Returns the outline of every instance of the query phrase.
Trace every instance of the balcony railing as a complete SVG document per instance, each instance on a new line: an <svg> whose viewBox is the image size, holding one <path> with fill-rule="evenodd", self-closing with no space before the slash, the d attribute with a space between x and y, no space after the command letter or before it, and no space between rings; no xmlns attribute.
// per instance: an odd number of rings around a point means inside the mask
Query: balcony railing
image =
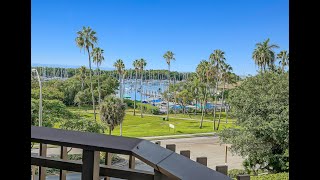
<svg viewBox="0 0 320 180"><path fill-rule="evenodd" d="M46 175L46 168L51 168L60 169L60 180L66 180L66 171L81 172L81 180L97 180L104 177L107 179L110 177L133 180L164 180L171 179L194 180L231 180L227 175L220 173L225 171L225 168L217 168L218 172L206 167L206 159L199 158L197 162L190 160L190 151L181 152L182 155L175 153L172 149L173 147L167 146L167 149L149 141L141 139L116 136L93 133L66 130L43 127L39 127L31 126L31 142L40 143L40 151L39 156L31 155L31 165L39 166L39 180L44 180ZM129 168L119 168L111 165L111 153L129 155ZM47 144L57 145L61 147L61 159L54 159L46 156ZM70 147L82 149L82 161L72 161L67 159L67 147ZM154 172L146 171L135 169L135 158L139 159L153 168ZM105 152L106 156L105 163L100 165L100 152ZM205 162L200 162L205 160Z"/></svg>

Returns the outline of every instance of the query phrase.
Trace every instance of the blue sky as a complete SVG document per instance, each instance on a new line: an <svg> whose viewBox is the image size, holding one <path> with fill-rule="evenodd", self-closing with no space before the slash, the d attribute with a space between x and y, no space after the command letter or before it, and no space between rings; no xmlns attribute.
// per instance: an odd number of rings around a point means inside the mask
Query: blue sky
<svg viewBox="0 0 320 180"><path fill-rule="evenodd" d="M31 43L32 63L72 65L88 65L88 56L79 50L75 43L76 32L84 26L89 26L97 32L98 39L98 46L104 49L105 61L101 67L112 67L115 60L121 58L124 62L127 68L132 68L132 61L138 58L143 58L147 60L147 69L167 69L167 65L162 55L169 49L175 53L176 61L172 62L171 69L179 71L194 71L201 59L208 59L209 55L216 49L224 50L227 61L233 68L235 73L239 75L250 74L256 74L257 69L251 57L256 43L270 38L271 42L281 46L276 52L289 49L289 0L184 0L71 0L32 0L31 27L32 42Z"/></svg>

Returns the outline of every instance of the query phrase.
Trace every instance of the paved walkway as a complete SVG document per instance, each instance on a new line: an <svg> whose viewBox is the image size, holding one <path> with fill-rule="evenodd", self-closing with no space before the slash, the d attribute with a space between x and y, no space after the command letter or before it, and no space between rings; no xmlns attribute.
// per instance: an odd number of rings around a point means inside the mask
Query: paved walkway
<svg viewBox="0 0 320 180"><path fill-rule="evenodd" d="M207 159L208 167L215 170L216 165L224 165L225 163L225 145L220 145L219 139L220 138L216 136L212 136L210 137L195 137L191 138L171 139L161 140L161 146L164 147L168 144L176 144L176 152L179 153L181 149L182 150L190 150L191 152L191 159L195 161L197 156L198 157L203 157L201 156L207 157ZM241 157L236 155L232 155L230 151L228 149L227 154L227 161L228 169L243 169L242 164L242 163L244 159Z"/></svg>

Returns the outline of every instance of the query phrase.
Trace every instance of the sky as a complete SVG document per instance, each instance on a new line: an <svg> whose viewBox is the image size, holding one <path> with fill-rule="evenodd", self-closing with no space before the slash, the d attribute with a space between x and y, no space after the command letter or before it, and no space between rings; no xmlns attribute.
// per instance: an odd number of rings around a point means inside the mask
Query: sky
<svg viewBox="0 0 320 180"><path fill-rule="evenodd" d="M277 44L280 48L275 50L276 54L282 50L289 50L289 0L152 0L42 0L32 0L31 19L31 64L54 64L79 66L84 65L88 67L88 56L76 46L75 40L77 31L81 30L83 26L89 26L97 32L98 42L97 46L103 49L105 60L101 66L105 68L113 68L113 63L118 59L123 59L126 68L133 68L132 64L135 59L142 58L147 60L146 69L167 69L168 67L162 55L169 50L173 52L176 60L171 63L171 70L183 72L193 72L201 60L208 60L210 54L216 49L220 49L225 52L226 62L232 66L235 73L239 75L256 74L258 68L252 59L252 53L256 44L270 38L271 43Z"/></svg>

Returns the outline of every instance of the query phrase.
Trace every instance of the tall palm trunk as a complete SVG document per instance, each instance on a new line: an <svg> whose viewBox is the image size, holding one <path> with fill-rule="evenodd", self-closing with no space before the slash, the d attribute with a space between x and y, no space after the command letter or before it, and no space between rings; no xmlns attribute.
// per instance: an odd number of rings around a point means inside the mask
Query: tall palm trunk
<svg viewBox="0 0 320 180"><path fill-rule="evenodd" d="M218 120L217 131L219 128L221 117L221 112L222 114L221 110L222 112L222 107L224 99L224 95L225 85L225 79L224 82L222 94L222 101L220 106L219 119Z"/></svg>
<svg viewBox="0 0 320 180"><path fill-rule="evenodd" d="M119 73L119 96L122 101L122 83L121 76Z"/></svg>
<svg viewBox="0 0 320 180"><path fill-rule="evenodd" d="M174 93L174 99L175 107L175 111L174 112L176 117L177 111L177 106L175 105L177 105L176 92L175 90Z"/></svg>
<svg viewBox="0 0 320 180"><path fill-rule="evenodd" d="M143 102L142 104L143 98L142 99L143 95L143 81L142 83L143 79L143 69L141 72L141 83L140 81L141 85L141 91L140 89L141 98L141 119L143 116L143 111L142 113L143 109Z"/></svg>
<svg viewBox="0 0 320 180"><path fill-rule="evenodd" d="M88 53L89 57L89 61L90 75L90 87L92 96L92 100L94 113L94 120L96 120L95 104L95 103L93 91L92 79L92 75L91 72L92 74L91 69L91 62L89 48L87 48Z"/></svg>
<svg viewBox="0 0 320 180"><path fill-rule="evenodd" d="M168 84L169 82L168 87L168 94L170 94L170 64L168 64L168 81L169 79ZM169 120L169 95L167 98L167 120Z"/></svg>
<svg viewBox="0 0 320 180"><path fill-rule="evenodd" d="M201 114L202 112L200 124L200 128L202 128L203 121L205 108L206 107L207 95L208 91L207 93L208 89L208 85L206 82L205 94L204 98L201 104L202 111Z"/></svg>
<svg viewBox="0 0 320 180"><path fill-rule="evenodd" d="M124 98L125 92L125 74L123 74L122 77L122 86L123 84L122 89L122 98Z"/></svg>
<svg viewBox="0 0 320 180"><path fill-rule="evenodd" d="M213 121L214 125L213 128L214 126L214 130L216 130L216 108L217 100L217 96L215 95L215 99L214 110L214 117ZM218 86L218 77L217 79L215 91L215 93L216 95L217 94Z"/></svg>
<svg viewBox="0 0 320 180"><path fill-rule="evenodd" d="M228 118L228 106L225 106L225 110L226 118L226 123L228 123L227 116Z"/></svg>
<svg viewBox="0 0 320 180"><path fill-rule="evenodd" d="M204 113L204 109L203 102L200 103L201 110L201 114L202 112L201 116L200 127L199 125L200 129L202 129L203 123Z"/></svg>
<svg viewBox="0 0 320 180"><path fill-rule="evenodd" d="M101 102L101 97L100 84L100 70L98 65L97 64L98 72L98 87L99 101L99 105Z"/></svg>
<svg viewBox="0 0 320 180"><path fill-rule="evenodd" d="M194 115L198 114L197 113L197 107L198 99L196 98L195 110Z"/></svg>
<svg viewBox="0 0 320 180"><path fill-rule="evenodd" d="M137 84L137 71L136 69L135 82L135 89L134 102L134 111L133 115L135 116L136 112L135 109L136 111L136 98Z"/></svg>
<svg viewBox="0 0 320 180"><path fill-rule="evenodd" d="M120 83L120 95L119 93L120 97L122 103L123 101L123 96L122 92L124 91L122 91L123 85L123 80L122 82L123 75L122 77L120 73L119 75ZM122 136L122 121L120 124L120 136Z"/></svg>

